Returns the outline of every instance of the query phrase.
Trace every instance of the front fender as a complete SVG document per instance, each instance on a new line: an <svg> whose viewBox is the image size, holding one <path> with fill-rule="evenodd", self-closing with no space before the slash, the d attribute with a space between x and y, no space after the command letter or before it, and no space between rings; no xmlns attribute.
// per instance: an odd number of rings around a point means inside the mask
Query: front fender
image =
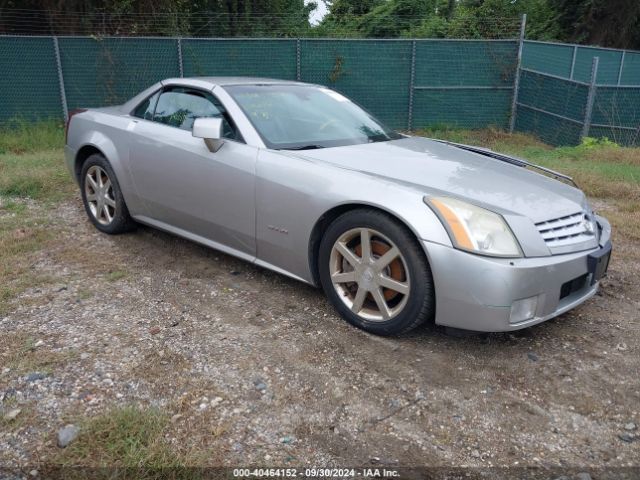
<svg viewBox="0 0 640 480"><path fill-rule="evenodd" d="M415 235L416 239L451 246L449 236L438 218L423 201L424 192L385 179L307 159L295 158L265 150L260 152L257 168L256 191L256 234L258 258L259 262L285 271L310 283L314 283L313 273L309 261L309 249L313 233L318 221L334 209L346 206L360 206L378 208L401 220Z"/></svg>

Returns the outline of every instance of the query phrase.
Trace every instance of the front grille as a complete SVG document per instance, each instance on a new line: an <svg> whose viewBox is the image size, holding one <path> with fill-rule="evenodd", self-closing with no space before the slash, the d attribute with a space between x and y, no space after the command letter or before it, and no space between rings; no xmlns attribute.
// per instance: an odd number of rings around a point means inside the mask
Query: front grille
<svg viewBox="0 0 640 480"><path fill-rule="evenodd" d="M546 243L550 247L560 247L588 241L594 238L594 231L595 227L589 217L583 212L577 212L577 213L542 222L536 223L536 227ZM588 228L591 224L591 229Z"/></svg>

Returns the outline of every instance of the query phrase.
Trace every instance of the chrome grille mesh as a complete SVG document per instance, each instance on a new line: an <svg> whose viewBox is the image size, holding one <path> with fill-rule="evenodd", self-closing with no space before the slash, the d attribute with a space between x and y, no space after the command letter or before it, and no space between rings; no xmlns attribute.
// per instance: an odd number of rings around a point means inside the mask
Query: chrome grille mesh
<svg viewBox="0 0 640 480"><path fill-rule="evenodd" d="M577 213L542 222L536 223L537 229L549 247L559 247L584 242L594 238L594 230L589 228L590 220L585 222L588 218L583 211Z"/></svg>

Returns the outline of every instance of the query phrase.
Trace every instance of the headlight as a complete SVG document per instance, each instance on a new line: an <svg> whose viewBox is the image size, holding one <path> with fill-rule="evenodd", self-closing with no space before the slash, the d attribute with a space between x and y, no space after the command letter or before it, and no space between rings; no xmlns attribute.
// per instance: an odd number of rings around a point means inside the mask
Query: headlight
<svg viewBox="0 0 640 480"><path fill-rule="evenodd" d="M510 257L521 257L522 254L517 241L502 216L485 209L454 198L446 197L424 197L424 201L436 212L446 228L455 247L484 255Z"/></svg>

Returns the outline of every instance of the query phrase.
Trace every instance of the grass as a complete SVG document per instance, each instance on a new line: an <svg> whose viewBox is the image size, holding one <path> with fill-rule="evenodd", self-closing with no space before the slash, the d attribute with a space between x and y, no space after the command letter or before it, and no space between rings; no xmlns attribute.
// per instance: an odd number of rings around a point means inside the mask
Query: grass
<svg viewBox="0 0 640 480"><path fill-rule="evenodd" d="M34 417L37 413L33 402L25 403L20 403L13 397L3 400L3 410L5 414L14 409L19 409L20 413L14 419L7 419L0 411L0 431L9 432L16 432L31 425Z"/></svg>
<svg viewBox="0 0 640 480"><path fill-rule="evenodd" d="M64 158L61 149L54 149L20 154L10 153L0 153L0 196L26 198L56 202L70 195L72 191L72 183L69 172L65 168Z"/></svg>
<svg viewBox="0 0 640 480"><path fill-rule="evenodd" d="M60 122L49 122L29 123L14 121L0 129L0 316L10 310L12 300L26 289L46 282L47 278L31 268L33 256L49 246L55 238L55 227L47 216L46 210L73 193L73 184L65 168L62 148L64 141L64 133Z"/></svg>
<svg viewBox="0 0 640 480"><path fill-rule="evenodd" d="M68 361L74 355L70 352L64 352L48 350L43 347L35 347L36 339L22 332L15 333L4 333L0 338L0 364L11 369L14 374L21 375L38 372L49 376L54 371L56 367Z"/></svg>
<svg viewBox="0 0 640 480"><path fill-rule="evenodd" d="M48 121L30 122L22 120L13 120L3 125L0 129L0 155L5 154L21 155L26 153L30 153L60 149L64 146L64 126L62 122L52 120Z"/></svg>
<svg viewBox="0 0 640 480"><path fill-rule="evenodd" d="M94 292L88 289L83 288L79 288L77 292L77 300L86 300L90 298L94 295Z"/></svg>
<svg viewBox="0 0 640 480"><path fill-rule="evenodd" d="M30 124L22 122L15 122L0 129L0 196L11 197L26 197L38 200L58 201L70 194L72 184L69 180L69 175L64 166L64 157L62 149L64 145L64 131L61 124L51 121Z"/></svg>
<svg viewBox="0 0 640 480"><path fill-rule="evenodd" d="M114 282L124 278L128 276L128 272L125 270L114 270L107 273L107 280L111 282Z"/></svg>
<svg viewBox="0 0 640 480"><path fill-rule="evenodd" d="M33 255L47 247L54 239L53 231L46 225L46 220L39 218L34 218L27 208L23 204L9 203L0 207L0 315L6 313L10 308L11 301L19 294L28 288L45 283L48 277L31 268Z"/></svg>
<svg viewBox="0 0 640 480"><path fill-rule="evenodd" d="M126 406L113 409L96 417L80 420L77 424L80 428L80 433L77 439L64 449L58 450L51 464L59 467L91 467L95 475L100 475L100 468L109 468L104 471L104 475L112 475L115 469L122 469L120 478L148 479L155 478L198 478L197 472L186 470L186 460L178 455L164 439L164 435L170 427L170 416L157 408L142 408L135 406ZM64 472L73 472L71 469Z"/></svg>

